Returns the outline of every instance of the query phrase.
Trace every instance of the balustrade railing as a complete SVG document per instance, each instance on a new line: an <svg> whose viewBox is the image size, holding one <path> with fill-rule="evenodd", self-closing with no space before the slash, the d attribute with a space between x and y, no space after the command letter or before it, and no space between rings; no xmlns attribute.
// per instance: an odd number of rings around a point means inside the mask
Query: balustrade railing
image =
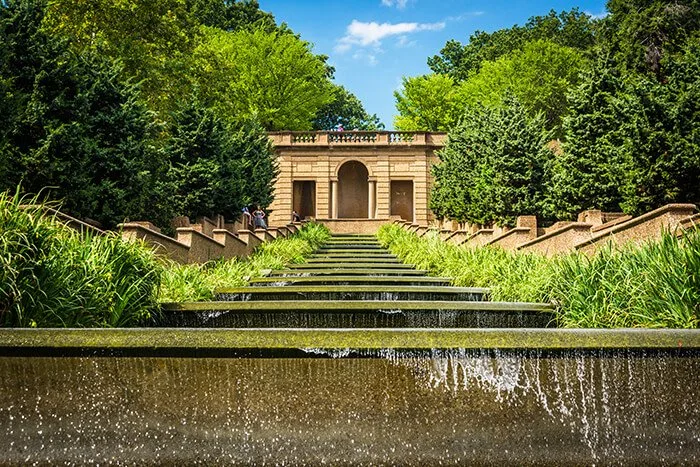
<svg viewBox="0 0 700 467"><path fill-rule="evenodd" d="M411 132L389 132L388 135L389 144L396 143L403 143L414 142L415 134Z"/></svg>
<svg viewBox="0 0 700 467"><path fill-rule="evenodd" d="M302 132L274 132L269 134L274 145L326 145L330 144L343 145L419 145L440 146L444 145L445 133L410 132L404 131L304 131Z"/></svg>
<svg viewBox="0 0 700 467"><path fill-rule="evenodd" d="M355 143L374 143L378 141L378 136L376 132L349 131L328 132L328 143L346 143L350 144Z"/></svg>
<svg viewBox="0 0 700 467"><path fill-rule="evenodd" d="M304 132L302 133L292 133L292 144L297 143L314 143L317 141L317 137L318 133L316 132Z"/></svg>

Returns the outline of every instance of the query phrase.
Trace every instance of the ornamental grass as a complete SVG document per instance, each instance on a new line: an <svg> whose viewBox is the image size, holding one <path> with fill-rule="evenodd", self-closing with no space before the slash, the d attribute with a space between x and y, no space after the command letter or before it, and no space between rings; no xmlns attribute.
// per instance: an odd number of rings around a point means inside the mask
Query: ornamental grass
<svg viewBox="0 0 700 467"><path fill-rule="evenodd" d="M578 252L565 254L549 259L542 255L531 253L509 252L497 247L468 248L445 243L435 234L429 233L421 238L392 224L381 228L378 234L380 242L406 262L428 270L434 275L452 277L455 286L490 287L492 300L501 301L519 301L548 302L555 304L559 326L585 328L635 327L656 328L698 328L700 312L700 230L690 231L679 237L666 232L659 240L637 245L615 246L610 244L591 256Z"/></svg>

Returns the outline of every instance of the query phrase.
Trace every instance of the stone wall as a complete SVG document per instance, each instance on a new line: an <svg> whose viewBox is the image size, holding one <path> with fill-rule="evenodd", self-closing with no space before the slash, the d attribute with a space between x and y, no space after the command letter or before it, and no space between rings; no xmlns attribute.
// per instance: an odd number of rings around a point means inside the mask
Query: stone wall
<svg viewBox="0 0 700 467"><path fill-rule="evenodd" d="M294 183L314 182L313 218L337 220L342 215L343 207L358 200L340 199L343 193L354 192L341 189L344 181L340 169L345 163L360 162L367 170L366 189L364 179L361 186L368 191L357 207L369 220L389 219L392 214L392 182L410 182L413 187L412 199L408 194L401 206L411 203L413 215L408 221L426 224L433 219L428 203L429 192L432 184L431 165L436 160L435 151L444 146L445 135L441 133L411 132L377 132L348 131L344 132L281 132L269 133L278 157L280 172L275 184L275 199L270 207L269 218L272 224L284 224L290 220L294 204Z"/></svg>
<svg viewBox="0 0 700 467"><path fill-rule="evenodd" d="M445 234L445 229L400 222L406 230L420 232L423 236L426 231L434 230L440 233L440 238L449 243L470 247L478 247L488 245L498 246L505 249L527 252L537 252L550 256L577 250L586 253L592 253L611 242L616 244L639 243L652 239L660 238L663 233L668 232L681 234L686 230L700 227L700 217L694 204L670 204L635 218L621 213L606 213L599 211L586 211L579 214L577 222L558 222L546 229L538 228L537 219L533 216L518 216L516 227L511 229L459 225L457 222L442 223L443 227L454 227L451 233Z"/></svg>
<svg viewBox="0 0 700 467"><path fill-rule="evenodd" d="M267 231L260 229L252 231L241 228L244 224L241 220L231 223L225 223L222 216L217 216L216 219L200 218L195 224L189 224L189 220L178 218L176 224L183 226L176 228L176 238L164 235L159 229L149 222L133 222L120 225L122 238L126 240L139 240L155 248L158 255L183 264L192 263L204 263L212 260L239 258L249 256L262 243L273 240L280 236L287 236L297 231L300 224L290 225L277 228L271 228Z"/></svg>

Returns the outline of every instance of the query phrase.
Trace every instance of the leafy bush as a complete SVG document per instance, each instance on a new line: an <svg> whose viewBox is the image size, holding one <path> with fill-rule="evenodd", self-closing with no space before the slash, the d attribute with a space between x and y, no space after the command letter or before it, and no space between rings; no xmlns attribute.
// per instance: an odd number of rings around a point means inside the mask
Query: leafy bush
<svg viewBox="0 0 700 467"><path fill-rule="evenodd" d="M166 269L160 293L160 300L164 302L197 301L213 299L216 288L245 286L249 277L258 277L267 269L279 269L290 263L302 263L314 250L327 241L330 236L328 229L321 224L308 223L294 236L263 244L248 258L187 265L172 264Z"/></svg>
<svg viewBox="0 0 700 467"><path fill-rule="evenodd" d="M451 277L456 286L490 287L492 300L551 302L556 305L559 325L565 327L601 328L614 327L645 327L696 328L700 323L700 230L693 231L680 238L667 233L659 240L636 246L615 247L609 246L590 257L580 253L567 254L550 259L538 254L510 252L495 247L467 248L446 244L434 233L421 238L394 225L381 227L378 236L380 241L405 261L429 270L435 275Z"/></svg>
<svg viewBox="0 0 700 467"><path fill-rule="evenodd" d="M26 327L113 327L136 326L145 323L156 306L156 296L160 282L161 269L152 251L138 243L123 242L117 235L94 236L78 233L45 214L43 206L38 204L36 198L22 198L17 194L0 193L0 261L2 265L0 272L0 325Z"/></svg>

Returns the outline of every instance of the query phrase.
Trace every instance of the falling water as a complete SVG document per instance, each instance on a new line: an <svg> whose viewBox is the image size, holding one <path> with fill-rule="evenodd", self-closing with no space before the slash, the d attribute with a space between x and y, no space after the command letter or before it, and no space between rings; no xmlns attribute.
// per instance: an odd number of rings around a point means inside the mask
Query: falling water
<svg viewBox="0 0 700 467"><path fill-rule="evenodd" d="M65 463L183 463L329 464L340 463L438 465L517 463L582 464L700 464L700 380L700 358L693 352L446 350L418 351L369 351L307 349L233 358L89 357L0 357L0 464Z"/></svg>

